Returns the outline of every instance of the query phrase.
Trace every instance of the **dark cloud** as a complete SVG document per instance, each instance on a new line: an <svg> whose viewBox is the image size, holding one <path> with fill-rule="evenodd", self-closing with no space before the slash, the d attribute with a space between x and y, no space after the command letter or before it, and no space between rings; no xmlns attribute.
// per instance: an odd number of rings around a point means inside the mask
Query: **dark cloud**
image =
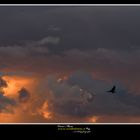
<svg viewBox="0 0 140 140"><path fill-rule="evenodd" d="M8 107L13 106L17 105L16 104L16 101L15 100L10 98L3 95L3 93L0 93L0 112L10 113L12 110L12 109Z"/></svg>
<svg viewBox="0 0 140 140"><path fill-rule="evenodd" d="M83 117L91 116L96 115L129 115L127 116L136 115L140 116L139 105L139 101L140 95L133 93L127 89L118 82L108 83L105 81L92 79L94 78L89 74L88 74L81 72L77 72L66 80L61 81L61 82L57 81L57 79L53 78L49 78L48 81L48 86L51 93L53 94L54 98L55 99L51 100L51 104L53 104L50 109L61 114L74 116ZM113 84L115 84L117 88L116 94L112 94L105 91L109 90L112 86ZM87 99L92 98L92 101Z"/></svg>
<svg viewBox="0 0 140 140"><path fill-rule="evenodd" d="M22 102L27 102L30 98L30 94L27 89L23 88L19 90L18 93L19 94L18 97L19 101Z"/></svg>
<svg viewBox="0 0 140 140"><path fill-rule="evenodd" d="M48 29L48 30L53 31L60 31L62 29L54 25L50 25Z"/></svg>
<svg viewBox="0 0 140 140"><path fill-rule="evenodd" d="M140 7L113 7L109 6L101 7L68 7L48 7L50 6L42 7L8 7L0 7L0 13L5 13L0 15L1 22L0 29L1 30L0 37L0 42L5 44L14 43L19 41L23 42L30 41L39 40L44 37L48 36L57 35L62 39L62 44L58 47L54 46L53 51L57 51L57 52L74 48L81 49L89 49L96 48L104 46L106 48L111 48L124 50L133 49L140 45L139 38L140 28L139 26L140 22L139 18L140 14ZM52 50L52 45L48 48Z"/></svg>
<svg viewBox="0 0 140 140"><path fill-rule="evenodd" d="M84 51L76 49L66 50L60 53L56 52L57 53L52 53L47 47L47 43L45 47L39 44L40 41L45 39L47 38L44 38L39 41L32 43L34 44L29 44L26 46L18 46L0 47L0 63L4 62L7 67L0 69L3 71L7 70L15 72L16 71L21 71L21 70L25 73L29 73L31 72L40 74L51 73L70 73L75 71L76 70L83 70L95 73L97 73L97 77L100 76L100 78L110 80L114 79L115 80L119 80L123 82L134 89L135 89L139 90L139 86L138 83L140 82L138 76L140 69L139 65L140 63L140 51L139 49L135 49L131 52L127 51L110 49L104 48L105 47L89 50L91 51L87 50ZM28 62L27 64L26 58L28 58ZM132 80L134 84L132 84Z"/></svg>
<svg viewBox="0 0 140 140"><path fill-rule="evenodd" d="M1 77L0 78L0 89L2 89L8 87L7 81L5 80Z"/></svg>
<svg viewBox="0 0 140 140"><path fill-rule="evenodd" d="M139 38L140 30L140 7L108 7L110 6L102 7L97 6L89 7L50 7L46 6L40 7L35 6L23 7L6 7L0 6L0 17L1 21L0 28L0 64L1 76L6 75L10 76L15 75L28 76L26 75L42 76L45 82L39 85L37 94L41 99L33 107L41 106L46 99L50 102L49 106L50 110L59 114L63 114L81 117L93 115L104 115L108 116L113 115L139 115L139 87L140 55L140 42ZM26 88L19 90L18 99L21 102L28 101L30 94ZM58 79L54 77L48 77L48 87L46 87L45 75L51 75L49 74L60 76L69 76L65 79ZM113 84L116 84L118 93L113 95L105 92L113 86ZM3 108L7 107L11 99L1 94L1 100L6 102L6 104ZM0 88L7 87L7 83L0 77ZM74 72L78 70L84 71L86 72ZM124 88L125 85L128 88Z"/></svg>

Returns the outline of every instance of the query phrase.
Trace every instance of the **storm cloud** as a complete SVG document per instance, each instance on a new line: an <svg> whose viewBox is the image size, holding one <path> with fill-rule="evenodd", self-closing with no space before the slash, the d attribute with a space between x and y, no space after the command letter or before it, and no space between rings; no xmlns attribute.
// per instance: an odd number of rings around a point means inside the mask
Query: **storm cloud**
<svg viewBox="0 0 140 140"><path fill-rule="evenodd" d="M8 86L6 79L5 81L1 76L0 79L0 89L4 88Z"/></svg>
<svg viewBox="0 0 140 140"><path fill-rule="evenodd" d="M139 46L139 25L140 21L139 19L140 7L113 7L109 6L83 7L78 6L76 7L34 7L30 6L26 7L17 7L14 6L10 7L0 7L0 13L5 13L0 15L1 20L2 18L0 29L1 31L0 36L1 40L4 44L19 42L34 40L37 40L49 35L60 35L64 41L62 45L61 43L61 48L54 48L58 50L57 51L61 50L65 50L73 48L84 49L92 49L93 47L97 48L103 46L107 48L126 49L124 50L132 49Z"/></svg>
<svg viewBox="0 0 140 140"><path fill-rule="evenodd" d="M16 101L14 99L4 96L3 93L0 93L0 112L3 113L1 112L9 113L13 112L11 107L10 109L10 107L16 106Z"/></svg>
<svg viewBox="0 0 140 140"><path fill-rule="evenodd" d="M18 93L19 94L18 98L20 102L27 102L30 98L30 93L24 88L23 88L19 90Z"/></svg>
<svg viewBox="0 0 140 140"><path fill-rule="evenodd" d="M81 6L71 6L67 7L63 6L6 6L0 6L0 17L1 21L0 28L0 87L0 100L2 103L0 106L0 110L12 109L16 112L28 115L25 117L27 122L33 120L38 122L53 121L57 118L61 121L65 120L88 121L86 117L99 116L131 116L139 117L140 113L140 89L139 85L140 81L139 75L140 67L140 42L139 38L140 30L140 7L124 6ZM116 85L117 93L113 94L105 92L113 87L113 85ZM24 123L24 119L22 114L16 118L22 118ZM49 114L53 115L50 121Z"/></svg>
<svg viewBox="0 0 140 140"><path fill-rule="evenodd" d="M50 91L53 95L54 96L53 100L51 99L52 108L53 112L57 112L61 114L73 116L84 117L96 115L129 115L127 116L136 115L140 116L140 106L139 104L140 96L135 93L133 93L123 86L118 82L107 83L106 81L94 79L91 75L85 72L77 72L70 76L67 80L57 81L57 79L53 78L52 77L48 79L48 86ZM112 89L113 84L115 84L117 88L116 90L116 94L112 94L107 92L111 87ZM91 100L88 99L93 99Z"/></svg>

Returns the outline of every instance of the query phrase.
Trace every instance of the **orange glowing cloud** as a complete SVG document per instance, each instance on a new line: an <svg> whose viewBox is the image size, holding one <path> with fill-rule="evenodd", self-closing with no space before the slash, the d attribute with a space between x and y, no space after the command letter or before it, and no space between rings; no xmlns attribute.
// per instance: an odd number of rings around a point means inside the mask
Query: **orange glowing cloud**
<svg viewBox="0 0 140 140"><path fill-rule="evenodd" d="M49 108L48 102L46 101L45 101L41 109L39 109L39 114L43 116L45 119L51 119L52 117L52 112L50 112L48 108Z"/></svg>
<svg viewBox="0 0 140 140"><path fill-rule="evenodd" d="M31 78L24 77L14 76L3 76L3 78L6 82L7 81L8 86L4 88L3 89L3 90L5 94L5 96L16 96L19 90L24 87L30 90L31 89L35 86L33 86L35 83L35 79Z"/></svg>
<svg viewBox="0 0 140 140"><path fill-rule="evenodd" d="M14 114L6 113L0 113L0 123L6 123L15 122L16 120L16 118Z"/></svg>
<svg viewBox="0 0 140 140"><path fill-rule="evenodd" d="M91 123L97 123L98 117L97 116L93 116L91 117L87 120Z"/></svg>
<svg viewBox="0 0 140 140"><path fill-rule="evenodd" d="M1 90L1 92L4 92L4 96L10 97L12 98L16 98L18 95L18 91L22 88L24 87L30 91L34 91L33 90L36 85L36 83L37 79L35 78L24 76L4 76L2 77L7 83L7 87L3 87ZM25 110L26 112L27 117L28 115L29 117L30 113L26 111L28 108L29 111L29 107L31 107L33 102L29 102L25 104L19 104L19 105L14 107L13 109L12 107L13 112L8 113L2 112L0 112L0 123L7 123L16 122L20 122L22 119L23 114L25 114ZM31 92L30 92L31 94L33 93Z"/></svg>

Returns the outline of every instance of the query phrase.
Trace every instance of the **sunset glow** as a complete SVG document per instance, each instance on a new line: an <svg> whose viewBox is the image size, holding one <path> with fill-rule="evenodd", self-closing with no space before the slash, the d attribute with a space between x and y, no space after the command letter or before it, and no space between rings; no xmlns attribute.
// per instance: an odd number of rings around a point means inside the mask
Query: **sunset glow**
<svg viewBox="0 0 140 140"><path fill-rule="evenodd" d="M15 122L49 123L60 122L64 123L69 122L87 123L114 122L140 122L140 74L140 41L139 37L140 33L140 7L126 6L126 8L118 6L51 6L18 6L0 6L0 17L1 21L0 26L0 123L7 122Z"/></svg>
<svg viewBox="0 0 140 140"><path fill-rule="evenodd" d="M41 109L39 111L40 115L41 113L45 119L51 119L52 118L52 114L49 110L48 108L49 108L48 102L46 101L43 105Z"/></svg>
<svg viewBox="0 0 140 140"><path fill-rule="evenodd" d="M98 117L96 116L92 116L94 117L89 118L89 122L92 123L97 123L98 119Z"/></svg>
<svg viewBox="0 0 140 140"><path fill-rule="evenodd" d="M5 88L3 88L4 91L6 96L16 96L18 91L23 87L26 87L30 89L30 87L31 89L34 82L34 79L23 77L9 76L3 76L3 79L7 81L8 86Z"/></svg>

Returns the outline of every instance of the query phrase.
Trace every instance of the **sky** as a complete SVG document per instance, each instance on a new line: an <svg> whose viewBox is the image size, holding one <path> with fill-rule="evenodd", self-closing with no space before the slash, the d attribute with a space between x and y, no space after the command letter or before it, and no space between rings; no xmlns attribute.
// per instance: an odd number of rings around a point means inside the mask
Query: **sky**
<svg viewBox="0 0 140 140"><path fill-rule="evenodd" d="M138 6L64 6L0 6L0 123L86 123L140 123L140 75L140 38L140 7ZM116 94L106 92L116 85Z"/></svg>

